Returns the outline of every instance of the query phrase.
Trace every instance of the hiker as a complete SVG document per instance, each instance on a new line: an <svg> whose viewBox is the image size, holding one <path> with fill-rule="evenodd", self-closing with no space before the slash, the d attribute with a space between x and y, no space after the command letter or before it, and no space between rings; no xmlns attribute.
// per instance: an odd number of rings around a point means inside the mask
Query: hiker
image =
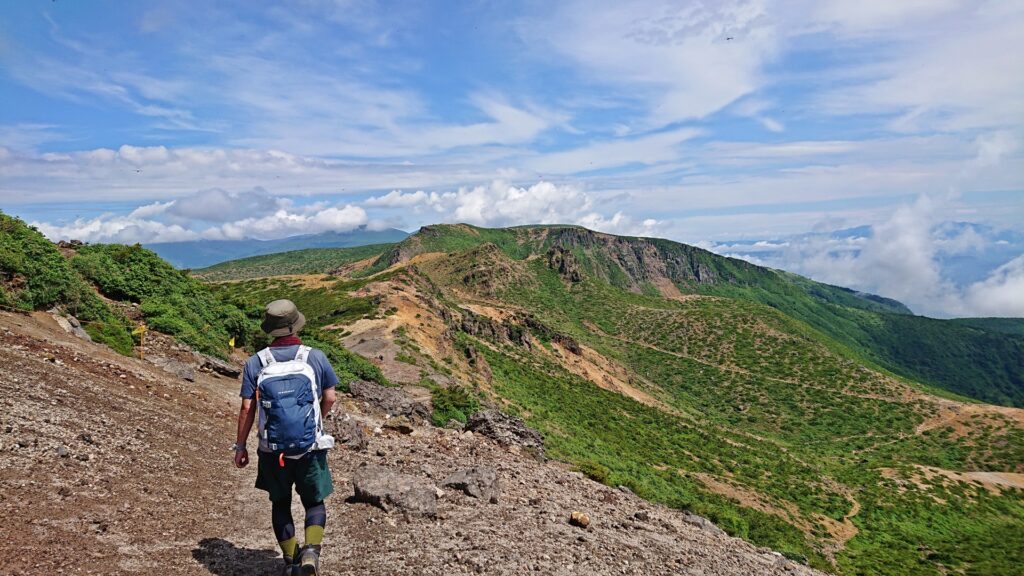
<svg viewBox="0 0 1024 576"><path fill-rule="evenodd" d="M272 523L274 532L284 557L284 575L316 576L319 572L319 560L326 522L325 498L334 491L326 451L334 445L334 438L324 433L322 415L329 412L336 399L335 390L338 380L323 351L303 345L297 334L305 325L305 317L290 300L277 300L267 304L261 328L274 339L268 347L249 358L243 372L237 439L233 447L235 467L244 468L250 462L246 442L258 412L258 468L255 487L268 492L272 505ZM299 548L291 511L293 485L305 509L304 546Z"/></svg>

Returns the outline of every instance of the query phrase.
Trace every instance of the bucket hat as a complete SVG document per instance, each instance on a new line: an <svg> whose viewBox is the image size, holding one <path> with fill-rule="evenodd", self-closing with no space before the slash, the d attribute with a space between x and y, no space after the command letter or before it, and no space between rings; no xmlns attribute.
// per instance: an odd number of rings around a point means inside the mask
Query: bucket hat
<svg viewBox="0 0 1024 576"><path fill-rule="evenodd" d="M275 338L296 334L302 329L306 321L304 316L292 301L284 299L269 302L266 307L261 327L264 332Z"/></svg>

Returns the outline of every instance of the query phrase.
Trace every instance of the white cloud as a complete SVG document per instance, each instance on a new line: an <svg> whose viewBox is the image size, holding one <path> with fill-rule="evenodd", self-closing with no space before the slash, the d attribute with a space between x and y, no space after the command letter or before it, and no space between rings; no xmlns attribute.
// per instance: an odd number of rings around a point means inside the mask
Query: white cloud
<svg viewBox="0 0 1024 576"><path fill-rule="evenodd" d="M856 114L892 114L898 116L887 127L892 130L910 132L953 131L1012 126L1019 130L1024 124L1024 75L1019 73L1019 59L1015 51L1007 48L1018 43L1024 18L1024 2L900 2L884 3L844 1L831 3L834 8L822 23L833 22L839 32L871 33L863 42L869 45L885 40L899 49L887 51L884 59L861 69L862 78L853 83L840 81L837 88L826 92L816 105L826 112Z"/></svg>
<svg viewBox="0 0 1024 576"><path fill-rule="evenodd" d="M776 54L776 35L763 1L727 1L710 3L639 0L624 2L597 2L589 1L563 2L553 16L549 14L523 25L521 32L529 44L545 49L549 47L579 65L593 83L617 87L622 98L642 100L646 113L645 123L652 127L664 126L681 120L706 117L764 84L761 67Z"/></svg>
<svg viewBox="0 0 1024 576"><path fill-rule="evenodd" d="M963 286L953 283L942 263L943 257L983 250L994 244L994 239L980 235L974 227L942 221L944 217L955 211L953 200L921 196L914 203L901 206L872 227L869 237L835 237L824 233L790 237L786 242L760 242L753 244L711 244L711 250L759 264L792 271L820 281L894 298L906 304L917 313L933 316L1024 316L1024 256L1020 256L991 272L986 279Z"/></svg>
<svg viewBox="0 0 1024 576"><path fill-rule="evenodd" d="M654 219L637 220L620 211L608 216L594 210L595 202L591 196L577 187L541 181L528 187L519 187L503 181L493 181L489 186L461 187L457 191L427 193L423 191L408 192L393 191L385 195L368 199L364 205L412 210L412 214L431 221L460 222L489 227L499 227L528 224L576 224L611 233L648 235L664 228L665 223Z"/></svg>
<svg viewBox="0 0 1024 576"><path fill-rule="evenodd" d="M502 169L485 165L449 164L409 164L397 162L359 163L296 155L276 150L208 148L170 148L162 146L144 147L125 145L115 150L104 148L74 152L37 154L0 147L0 204L7 206L28 202L133 201L163 201L195 195L197 189L247 190L261 188L295 191L300 194L349 194L362 191L404 187L447 186L490 180L502 173Z"/></svg>
<svg viewBox="0 0 1024 576"><path fill-rule="evenodd" d="M236 193L219 190L207 190L180 199L143 205L126 215L105 214L92 218L81 218L67 224L33 223L45 235L54 241L75 239L90 242L147 243L198 240L239 240L249 238L268 239L304 234L314 234L331 231L346 232L371 223L364 209L354 205L333 206L320 203L294 207L289 199L271 197L262 188L251 191ZM374 226L379 228L382 223L374 222Z"/></svg>
<svg viewBox="0 0 1024 576"><path fill-rule="evenodd" d="M642 164L657 164L678 158L680 151L678 147L681 143L700 135L702 131L692 128L684 128L630 139L621 138L614 140L597 142L579 148L546 154L527 161L526 166L541 173L566 174L622 166L635 163Z"/></svg>
<svg viewBox="0 0 1024 576"><path fill-rule="evenodd" d="M964 296L964 308L970 315L979 316L1006 316L1024 318L1024 256L1020 256L998 268L985 280L971 285L966 290Z"/></svg>

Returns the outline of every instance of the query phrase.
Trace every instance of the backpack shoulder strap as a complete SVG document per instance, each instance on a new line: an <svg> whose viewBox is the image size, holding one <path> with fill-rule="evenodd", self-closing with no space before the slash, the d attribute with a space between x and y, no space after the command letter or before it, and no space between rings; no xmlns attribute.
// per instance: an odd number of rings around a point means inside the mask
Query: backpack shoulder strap
<svg viewBox="0 0 1024 576"><path fill-rule="evenodd" d="M310 346L300 345L297 351L295 356L295 360L305 363L307 360L309 353L311 349Z"/></svg>
<svg viewBox="0 0 1024 576"><path fill-rule="evenodd" d="M268 346L268 348L261 349L257 354L263 367L265 368L274 363L277 362Z"/></svg>

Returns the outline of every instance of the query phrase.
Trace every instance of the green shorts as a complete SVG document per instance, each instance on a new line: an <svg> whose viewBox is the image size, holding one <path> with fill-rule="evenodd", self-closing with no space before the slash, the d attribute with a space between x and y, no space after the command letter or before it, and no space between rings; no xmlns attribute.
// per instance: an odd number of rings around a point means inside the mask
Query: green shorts
<svg viewBox="0 0 1024 576"><path fill-rule="evenodd" d="M291 500L292 486L304 502L319 502L327 498L333 491L333 484L327 461L327 450L319 450L310 452L300 459L284 459L285 464L282 468L276 454L258 452L258 470L255 487L268 492L271 501Z"/></svg>

